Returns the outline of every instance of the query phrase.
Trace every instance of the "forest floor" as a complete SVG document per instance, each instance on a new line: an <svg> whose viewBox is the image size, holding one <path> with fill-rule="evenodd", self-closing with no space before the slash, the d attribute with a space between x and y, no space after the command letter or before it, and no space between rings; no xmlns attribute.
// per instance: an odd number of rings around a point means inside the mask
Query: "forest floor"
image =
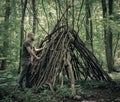
<svg viewBox="0 0 120 102"><path fill-rule="evenodd" d="M112 84L105 82L99 82L93 81L81 82L77 82L76 85L77 94L81 96L82 98L81 100L77 100L70 96L70 92L65 88L59 89L59 91L55 92L54 96L50 90L46 88L36 93L32 91L35 89L26 89L23 93L23 91L18 90L17 85L18 87L18 83L17 82L19 77L16 73L15 71L10 71L6 73L1 71L0 74L0 102L120 102L120 73L115 73L117 72L110 74L110 75L116 83L117 84L113 83Z"/></svg>

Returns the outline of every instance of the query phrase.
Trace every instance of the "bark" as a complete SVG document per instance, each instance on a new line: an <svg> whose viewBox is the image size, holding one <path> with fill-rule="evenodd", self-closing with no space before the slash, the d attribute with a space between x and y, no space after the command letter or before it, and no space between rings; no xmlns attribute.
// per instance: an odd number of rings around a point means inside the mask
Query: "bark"
<svg viewBox="0 0 120 102"><path fill-rule="evenodd" d="M92 21L91 14L90 5L90 1L88 0L85 1L85 6L86 18L86 22L85 26L86 32L86 41L88 46L92 51L93 53L93 33L92 35L93 31Z"/></svg>
<svg viewBox="0 0 120 102"><path fill-rule="evenodd" d="M105 47L106 57L108 70L110 72L114 71L113 70L113 62L112 49L112 34L110 26L108 25L107 18L107 11L106 0L102 0L102 3L103 17L105 21L104 24L104 35ZM110 12L111 15L111 8L109 12Z"/></svg>
<svg viewBox="0 0 120 102"><path fill-rule="evenodd" d="M7 62L8 46L9 47L8 45L9 43L8 39L9 35L8 28L9 30L9 23L10 11L11 7L10 9L10 0L6 0L6 5L5 16L4 20L5 24L4 28L6 32L6 34L4 36L3 49L4 49L3 53L2 53L4 58L1 63L1 68L0 69L3 70L6 68Z"/></svg>
<svg viewBox="0 0 120 102"><path fill-rule="evenodd" d="M23 3L23 0L21 0L22 11L21 24L20 33L21 31L20 36L20 60L19 64L18 73L20 73L21 67L21 60L22 50L22 46L24 39L24 21L25 15L27 4L27 0L25 0Z"/></svg>
<svg viewBox="0 0 120 102"><path fill-rule="evenodd" d="M109 15L112 15L113 13L113 0L109 0Z"/></svg>
<svg viewBox="0 0 120 102"><path fill-rule="evenodd" d="M74 0L72 0L72 27L74 30Z"/></svg>
<svg viewBox="0 0 120 102"><path fill-rule="evenodd" d="M108 34L109 32L109 41L110 49L111 63L112 63L110 69L109 67L109 72L114 71L113 67L114 65L113 51L113 36L111 26L109 23ZM113 13L113 0L109 0L109 20L112 20L112 17L111 17Z"/></svg>
<svg viewBox="0 0 120 102"><path fill-rule="evenodd" d="M36 29L36 19L37 13L36 8L36 4L35 0L32 0L32 4L33 14L33 27L32 31L35 35Z"/></svg>

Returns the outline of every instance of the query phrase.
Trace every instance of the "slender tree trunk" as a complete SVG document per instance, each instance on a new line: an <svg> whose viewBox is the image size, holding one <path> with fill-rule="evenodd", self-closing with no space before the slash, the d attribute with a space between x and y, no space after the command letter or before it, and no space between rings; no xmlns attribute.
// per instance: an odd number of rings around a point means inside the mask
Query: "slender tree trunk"
<svg viewBox="0 0 120 102"><path fill-rule="evenodd" d="M69 14L67 9L66 16L66 22L67 28L68 30L68 24L69 26L68 19L68 14ZM68 0L66 0L66 9L68 6Z"/></svg>
<svg viewBox="0 0 120 102"><path fill-rule="evenodd" d="M36 27L36 12L37 14L36 9L36 4L35 0L32 0L32 4L33 14L33 27L32 31L35 35Z"/></svg>
<svg viewBox="0 0 120 102"><path fill-rule="evenodd" d="M6 32L6 34L4 36L3 49L3 53L2 53L4 58L1 63L1 68L0 69L3 70L7 67L6 66L7 62L6 64L7 60L8 49L9 45L8 47L9 41L8 42L9 33L8 35L9 31L8 33L9 26L9 22L10 12L10 0L6 0L6 5L5 16L4 21L5 23L4 28Z"/></svg>
<svg viewBox="0 0 120 102"><path fill-rule="evenodd" d="M103 16L104 20L105 18L104 27L104 35L105 47L106 57L108 70L110 72L114 71L113 70L113 63L112 50L112 33L110 28L109 30L109 26L107 20L107 11L106 0L102 0L102 4Z"/></svg>
<svg viewBox="0 0 120 102"><path fill-rule="evenodd" d="M109 0L109 15L111 16L113 13L113 0ZM110 16L110 18L111 18L111 17Z"/></svg>
<svg viewBox="0 0 120 102"><path fill-rule="evenodd" d="M72 0L72 27L74 30L74 0Z"/></svg>
<svg viewBox="0 0 120 102"><path fill-rule="evenodd" d="M114 70L113 67L114 63L112 62L114 62L113 53L113 36L111 26L109 23L108 33L109 31L109 39L110 47L111 61L112 65L111 69L108 70L113 71ZM111 17L113 13L113 0L109 0L109 20L112 20L112 17Z"/></svg>
<svg viewBox="0 0 120 102"><path fill-rule="evenodd" d="M86 32L86 41L88 46L92 51L93 53L93 36L92 32L93 34L93 29L91 16L90 3L90 1L88 0L85 1L85 6L86 18L86 22L85 26Z"/></svg>
<svg viewBox="0 0 120 102"><path fill-rule="evenodd" d="M21 30L20 37L20 59L18 72L19 74L21 67L21 59L22 51L22 47L24 36L24 23L25 13L27 5L27 0L25 0L23 3L23 0L21 0L22 10L22 14L21 23L21 27L20 32Z"/></svg>

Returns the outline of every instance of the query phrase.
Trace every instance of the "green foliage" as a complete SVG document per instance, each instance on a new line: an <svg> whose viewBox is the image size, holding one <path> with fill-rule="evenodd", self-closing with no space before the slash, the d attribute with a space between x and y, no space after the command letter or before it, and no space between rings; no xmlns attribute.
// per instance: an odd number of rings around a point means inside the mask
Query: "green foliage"
<svg viewBox="0 0 120 102"><path fill-rule="evenodd" d="M5 13L5 6L6 8L5 0L0 0L0 67L1 65L1 61L5 59L7 60L7 69L3 71L0 71L0 90L4 89L5 88L10 85L16 86L17 85L19 75L17 74L17 70L19 66L20 50L20 34L22 6L20 0L11 0L11 12L9 21L7 22L4 21ZM118 34L120 34L120 17L119 8L120 8L119 4L119 0L113 0L114 2L114 6L113 15L109 16L108 15L106 19L103 19L102 14L101 0L89 0L90 2L91 8L91 16L93 17L89 18L89 20L91 19L93 23L93 46L94 52L93 52L98 59L101 64L103 61L103 66L105 70L107 70L106 63L105 51L104 38L104 30L103 25L110 25L111 27L112 32L113 36L113 52L114 52L118 37ZM36 23L37 21L36 31L35 36L36 34L35 46L38 46L40 41L48 34L46 33L51 33L55 25L65 11L66 9L66 0L36 0L36 6L37 14ZM85 19L85 3L84 3L80 12L81 5L82 4L82 0L75 0L74 9L74 28L77 32L79 29L79 35L84 42L86 42ZM52 99L51 92L50 90L42 88L44 89L40 94L34 95L33 94L33 90L28 90L24 97L22 98L24 98L26 102L56 102L55 98ZM107 88L109 87L109 83L92 81L87 81L89 82L76 82L76 88L77 94L81 94L83 89L83 85L84 87L93 88L98 88L102 87ZM24 28L25 30L24 35L25 37L27 33L32 31L33 18L32 5L31 0L28 0L27 8L25 16ZM72 97L71 90L71 89L66 86L60 87L59 85L55 87L57 87L57 91L56 93L62 97L66 97L67 96ZM73 27L72 20L72 9L71 7L68 11L68 21L69 27ZM7 97L4 97L4 101L0 100L2 102L12 102L11 96L7 95ZM119 70L119 64L115 59L115 67ZM4 44L2 44L6 41L8 43L7 48L4 48ZM118 58L117 55L118 50L120 50L118 46L115 56L116 60ZM5 30L5 26L9 27L8 31ZM115 75L111 77L116 77L118 80L119 78L120 77ZM71 3L71 2L72 1L68 0L68 4ZM3 90L2 93L8 93ZM79 14L80 13L80 18L78 20ZM6 57L2 55L5 53ZM119 41L117 45L120 45ZM113 18L111 19L109 21L109 18ZM104 21L107 20L107 23ZM118 83L117 86L119 86ZM67 16L66 14L65 17Z"/></svg>
<svg viewBox="0 0 120 102"><path fill-rule="evenodd" d="M9 22L4 22L5 8L6 7L5 2L6 1L2 0L0 6L1 11L0 12L0 37L0 52L2 51L0 54L0 61L4 58L2 53L4 51L3 44L4 41L7 40L9 44L7 50L7 54L8 68L10 64L10 66L15 67L17 68L19 64L19 56L20 44L20 40L21 12L21 2L17 0L15 1L16 0L11 1L11 12ZM57 22L58 18L59 20L60 18L65 11L66 7L66 1L62 0L58 1L60 2L50 0L46 0L42 2L43 1L36 0L36 4L37 16L36 20L37 24L36 29L36 38L35 45L38 46L38 44L47 34L46 32L50 33ZM103 28L104 20L102 17L102 11L101 4L101 0L96 0L92 1L90 0L89 2L91 6L91 13L92 17L88 19L91 19L93 23L93 40L94 54L96 55L100 62L103 62L104 67L106 70L106 63L104 41L104 33ZM86 41L85 28L85 19L83 19L85 15L85 8L84 10L85 5L83 3L83 7L82 7L79 19L78 18L82 2L78 0L79 1L75 1L74 6L74 15L75 13L74 20L74 27L77 32L79 26L80 28L79 34L80 36L84 42ZM108 21L108 22L111 26L113 34L113 46L117 45L116 44L116 42L117 36L120 31L119 26L120 28L119 17L119 12L118 7L119 9L119 5L116 0L115 2L114 0L114 12L112 16L111 14L112 20ZM26 11L25 20L24 24L25 24L24 28L26 32L25 33L31 32L32 30L33 17L32 6L32 2L30 1L28 1L28 6ZM72 26L72 9L69 9L68 14L68 23L71 28ZM4 27L5 25L9 25L9 31L5 31ZM59 5L61 6L60 11L58 11L59 9ZM68 0L68 4L70 4L69 0ZM108 17L107 20L109 17L108 15ZM114 47L113 50L114 52Z"/></svg>
<svg viewBox="0 0 120 102"><path fill-rule="evenodd" d="M71 89L66 86L61 87L61 86L58 85L57 88L57 94L60 96L65 98L66 97L73 97Z"/></svg>

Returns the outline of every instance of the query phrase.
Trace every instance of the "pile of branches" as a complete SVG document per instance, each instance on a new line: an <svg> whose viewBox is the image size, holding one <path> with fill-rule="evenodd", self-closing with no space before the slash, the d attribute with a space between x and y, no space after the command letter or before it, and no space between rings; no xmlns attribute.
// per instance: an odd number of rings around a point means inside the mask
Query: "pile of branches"
<svg viewBox="0 0 120 102"><path fill-rule="evenodd" d="M96 58L92 52L87 49L83 41L81 40L76 31L64 25L65 26L58 27L53 30L52 33L47 36L42 42L39 47L42 47L44 44L45 43L47 47L36 55L41 56L41 60L38 60L34 59L33 64L34 65L31 65L29 78L30 84L38 86L46 83L50 83L53 87L57 81L62 77L62 79L67 78L71 80L71 82L72 92L75 93L74 84L75 86L75 80L79 80L83 79L85 80L89 79L98 80L102 80L111 81L111 79L108 75L103 69Z"/></svg>

